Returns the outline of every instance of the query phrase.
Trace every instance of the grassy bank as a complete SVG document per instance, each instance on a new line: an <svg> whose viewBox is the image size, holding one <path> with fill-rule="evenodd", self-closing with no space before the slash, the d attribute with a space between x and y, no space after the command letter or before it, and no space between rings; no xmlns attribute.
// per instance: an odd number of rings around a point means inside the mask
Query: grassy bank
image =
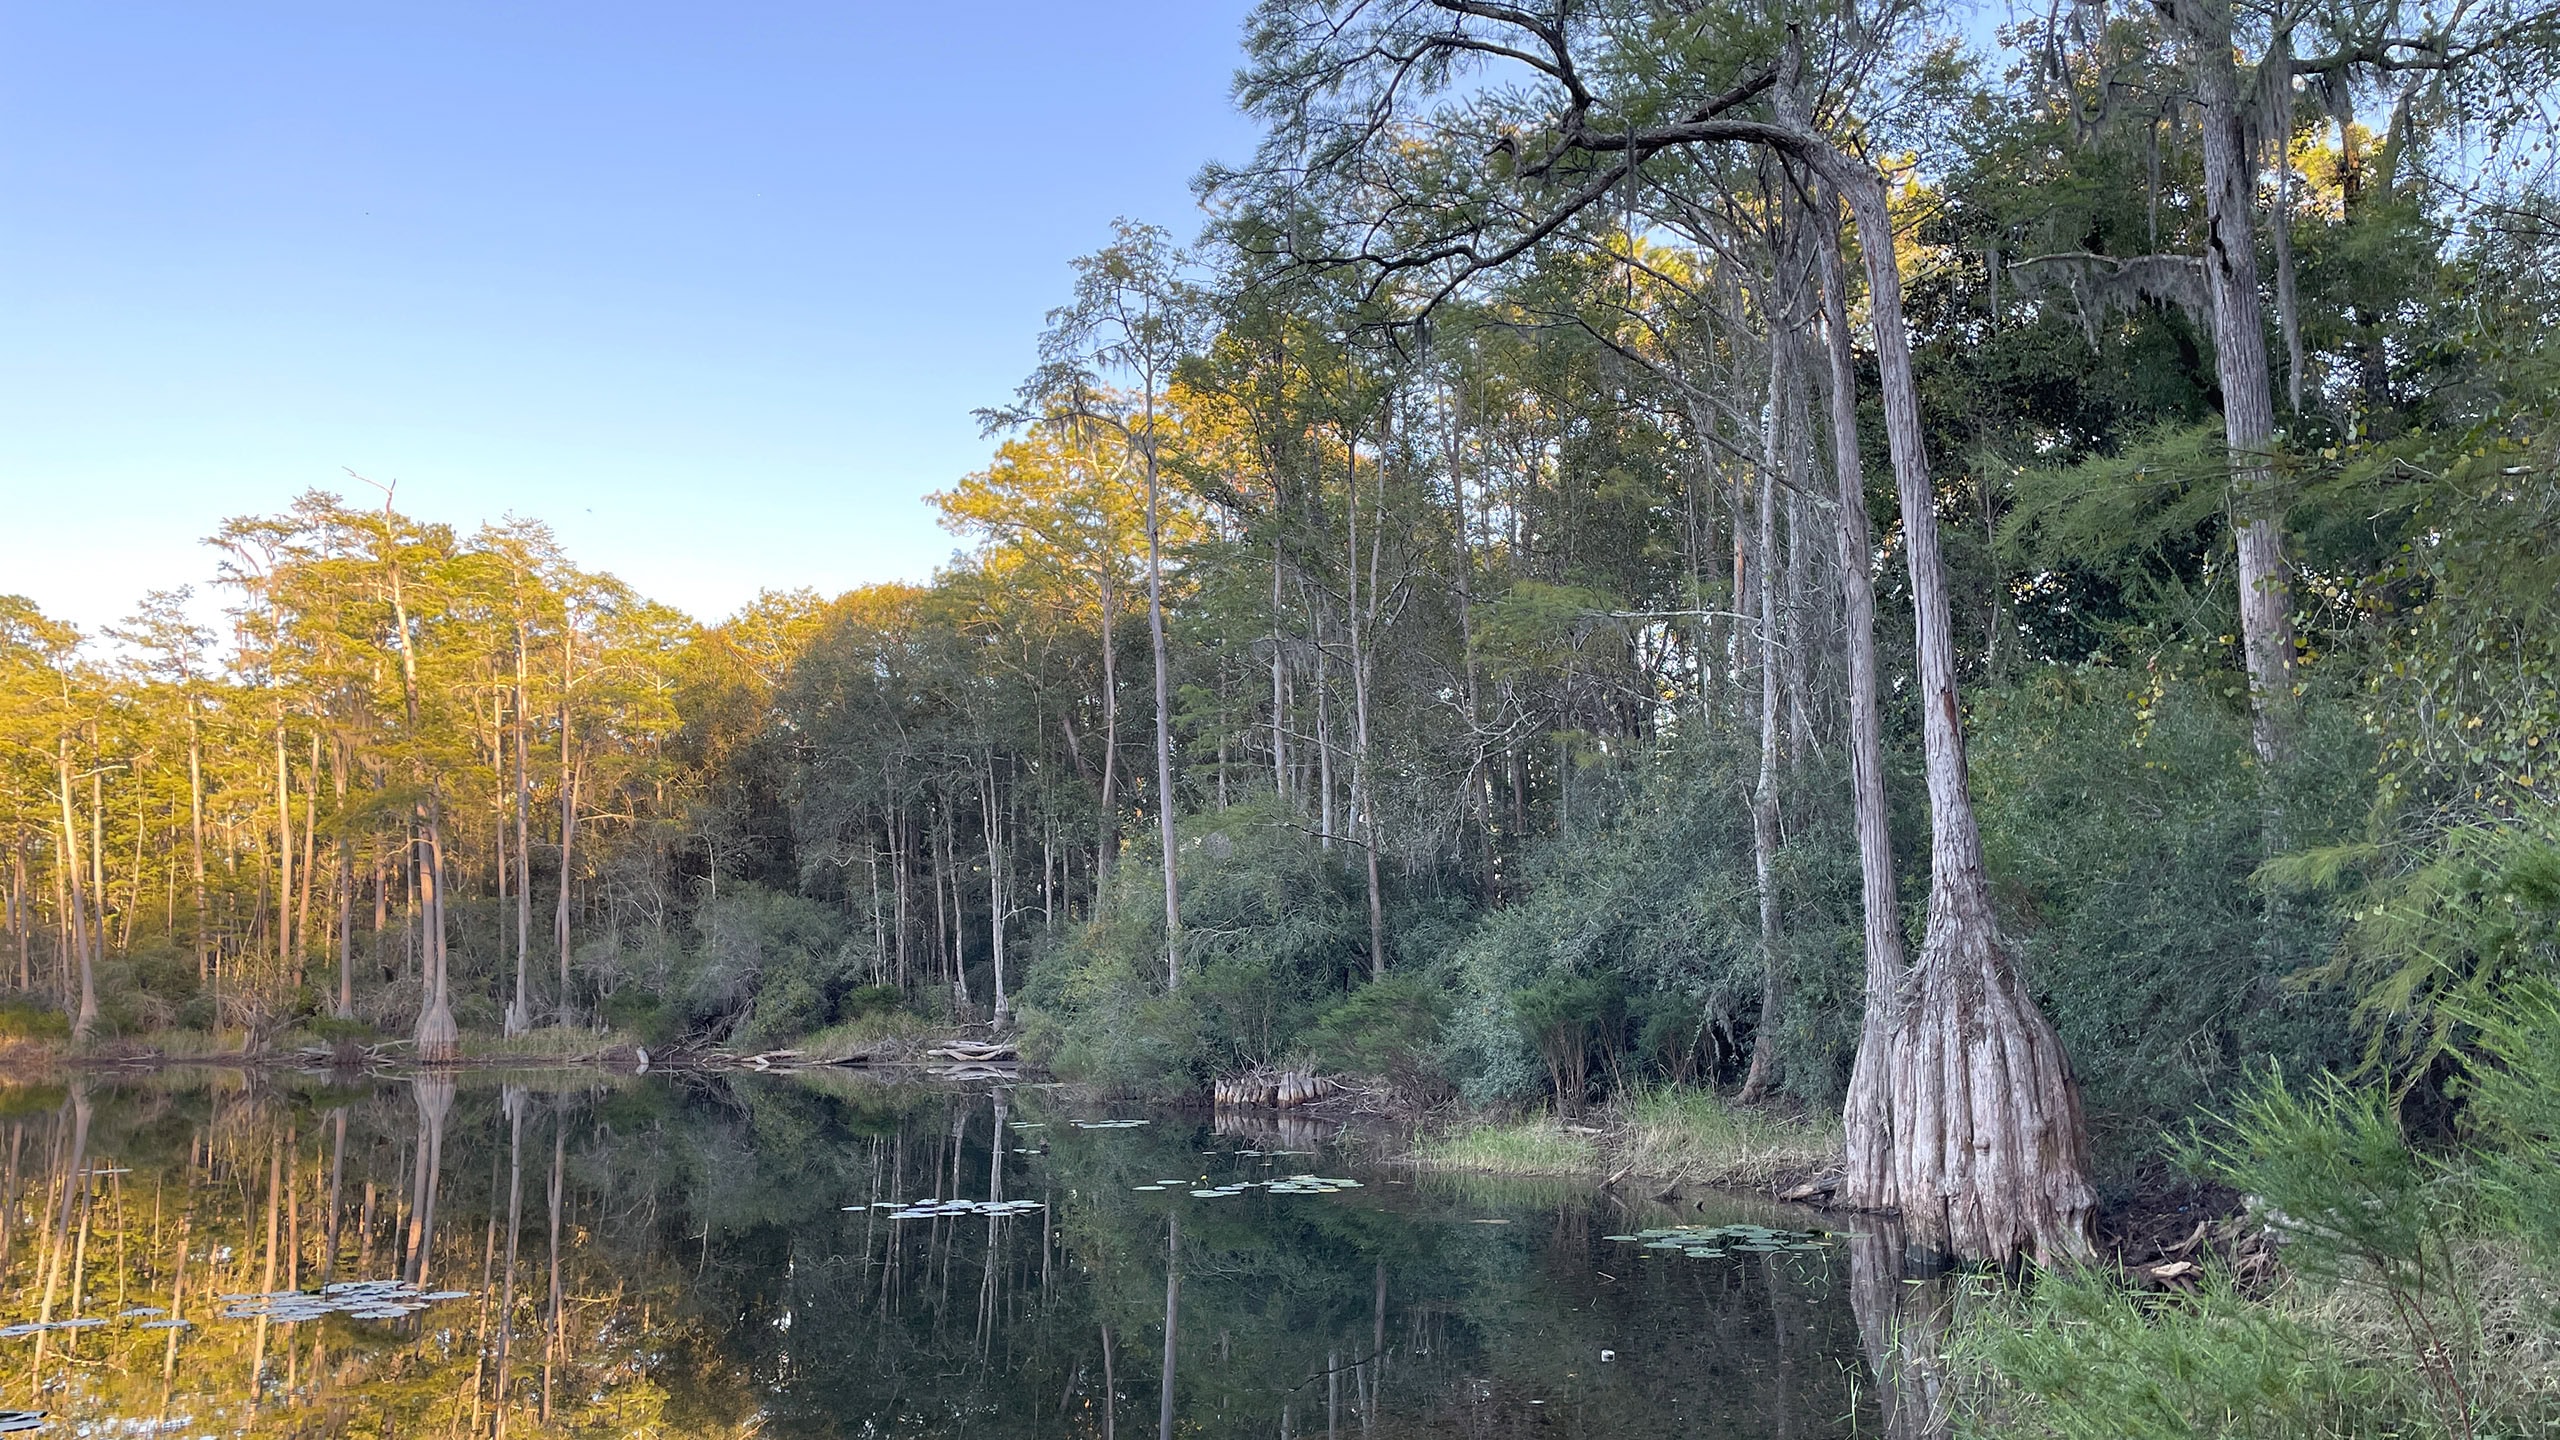
<svg viewBox="0 0 2560 1440"><path fill-rule="evenodd" d="M1642 1091L1574 1123L1551 1115L1471 1122L1425 1137L1412 1157L1424 1165L1499 1174L1604 1177L1623 1172L1646 1179L1714 1186L1761 1186L1788 1177L1836 1167L1842 1144L1837 1123L1735 1107L1708 1090L1659 1088Z"/></svg>
<svg viewBox="0 0 2560 1440"><path fill-rule="evenodd" d="M2560 1297L2551 1273L2532 1265L2514 1240L2478 1238L2450 1252L2433 1294L2297 1267L2254 1287L2210 1266L2194 1288L2160 1293L2134 1288L2105 1271L2056 1272L2028 1289L1980 1288L1960 1311L1944 1349L1943 1370L1965 1434L2056 1440L2155 1440L2206 1435L2311 1440L2372 1436L2411 1440L2478 1440L2560 1431Z"/></svg>
<svg viewBox="0 0 2560 1440"><path fill-rule="evenodd" d="M831 1063L857 1059L896 1060L920 1057L932 1044L951 1037L952 1028L903 1010L874 1012L825 1028L780 1047L802 1051L808 1060Z"/></svg>

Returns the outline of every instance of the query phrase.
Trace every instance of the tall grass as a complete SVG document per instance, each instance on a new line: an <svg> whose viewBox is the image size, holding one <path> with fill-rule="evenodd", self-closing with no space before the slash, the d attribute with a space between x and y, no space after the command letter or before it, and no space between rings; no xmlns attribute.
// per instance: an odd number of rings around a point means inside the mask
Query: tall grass
<svg viewBox="0 0 2560 1440"><path fill-rule="evenodd" d="M1662 1086L1638 1092L1611 1110L1608 1132L1615 1162L1639 1175L1711 1185L1739 1186L1764 1185L1785 1175L1840 1165L1845 1143L1836 1117L1802 1117L1730 1105L1710 1091Z"/></svg>
<svg viewBox="0 0 2560 1440"><path fill-rule="evenodd" d="M1553 1116L1540 1116L1518 1121L1476 1123L1423 1141L1413 1157L1422 1164L1508 1175L1574 1175L1600 1171L1598 1144L1594 1137L1568 1131Z"/></svg>
<svg viewBox="0 0 2560 1440"><path fill-rule="evenodd" d="M838 1062L858 1057L901 1059L918 1054L945 1033L945 1028L926 1018L904 1010L876 1011L833 1025L790 1043L789 1047L803 1051L808 1059L823 1062Z"/></svg>
<svg viewBox="0 0 2560 1440"><path fill-rule="evenodd" d="M1716 1186L1762 1186L1784 1175L1838 1165L1843 1142L1836 1122L1735 1107L1708 1090L1664 1087L1633 1092L1596 1115L1592 1127L1569 1127L1553 1116L1473 1124L1424 1140L1414 1155L1422 1164L1514 1175L1604 1175L1624 1171L1647 1178Z"/></svg>
<svg viewBox="0 0 2560 1440"><path fill-rule="evenodd" d="M590 1058L614 1048L635 1044L633 1035L616 1031L598 1031L576 1026L539 1028L514 1036L465 1033L460 1044L465 1058L476 1060L509 1060L560 1061Z"/></svg>

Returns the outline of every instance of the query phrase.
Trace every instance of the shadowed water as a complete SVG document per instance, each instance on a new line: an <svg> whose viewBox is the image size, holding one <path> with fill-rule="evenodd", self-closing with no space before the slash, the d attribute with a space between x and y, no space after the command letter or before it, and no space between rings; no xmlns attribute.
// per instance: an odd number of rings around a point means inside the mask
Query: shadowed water
<svg viewBox="0 0 2560 1440"><path fill-rule="evenodd" d="M1877 1402L1852 1291L1863 1274L1855 1244L1796 1234L1818 1220L1737 1199L1664 1205L1574 1186L1489 1184L1416 1173L1321 1125L1079 1108L1041 1087L945 1089L841 1073L728 1080L576 1074L359 1082L214 1072L14 1088L0 1096L0 1406L50 1412L45 1430L188 1434L848 1436L1832 1436L1904 1428Z"/></svg>

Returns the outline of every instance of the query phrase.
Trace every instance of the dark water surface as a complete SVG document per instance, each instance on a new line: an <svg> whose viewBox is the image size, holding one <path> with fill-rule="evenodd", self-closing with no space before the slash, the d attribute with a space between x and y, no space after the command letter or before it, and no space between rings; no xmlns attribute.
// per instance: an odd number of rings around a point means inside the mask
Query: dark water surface
<svg viewBox="0 0 2560 1440"><path fill-rule="evenodd" d="M1507 1185L1417 1173L1329 1125L1079 1108L1041 1087L949 1089L840 1072L732 1080L563 1073L357 1082L213 1072L119 1080L91 1077L0 1092L0 1405L50 1411L43 1433L725 1436L1833 1436L1880 1428L1851 1293L1852 1242L1787 1242L1748 1230L1675 1248L1609 1238L1677 1226L1820 1224L1739 1198L1673 1206L1570 1186Z"/></svg>

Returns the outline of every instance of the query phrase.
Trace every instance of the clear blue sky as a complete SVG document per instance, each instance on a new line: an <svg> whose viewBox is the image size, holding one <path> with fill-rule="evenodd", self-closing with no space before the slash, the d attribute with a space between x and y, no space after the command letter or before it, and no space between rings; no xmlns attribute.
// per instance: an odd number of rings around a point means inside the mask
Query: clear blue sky
<svg viewBox="0 0 2560 1440"><path fill-rule="evenodd" d="M341 466L399 481L403 509L466 526L511 512L551 521L575 557L710 619L768 588L924 577L953 547L919 498L984 462L971 408L1003 400L1028 368L1044 311L1065 297L1069 258L1102 244L1115 214L1196 230L1187 179L1208 158L1242 158L1252 133L1227 103L1244 0L934 4L791 0L672 5L650 0L82 3L0 0L0 586L91 628L123 615L144 588L210 579L202 537L227 515L279 509L306 487L347 487Z"/></svg>

